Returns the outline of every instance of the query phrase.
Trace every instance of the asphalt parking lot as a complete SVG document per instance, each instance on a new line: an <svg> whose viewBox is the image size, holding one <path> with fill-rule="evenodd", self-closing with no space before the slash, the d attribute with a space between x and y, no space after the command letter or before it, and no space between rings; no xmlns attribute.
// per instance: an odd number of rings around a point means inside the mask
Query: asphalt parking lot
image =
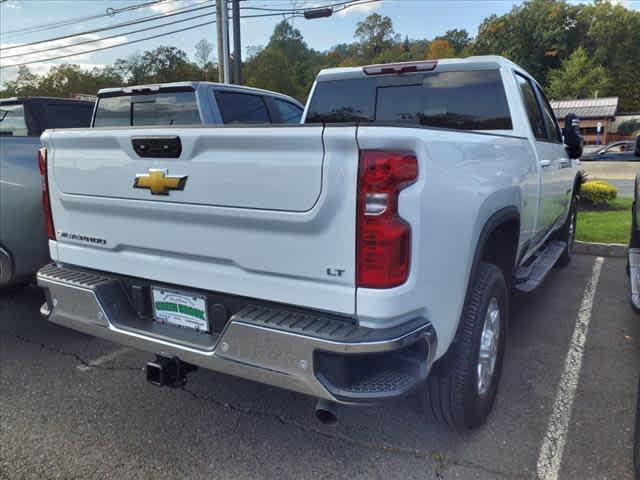
<svg viewBox="0 0 640 480"><path fill-rule="evenodd" d="M588 173L588 178L592 180L598 179L608 181L618 188L618 195L621 197L633 197L634 181L636 174L640 172L640 163L633 162L597 161L581 162L581 169Z"/></svg>
<svg viewBox="0 0 640 480"><path fill-rule="evenodd" d="M0 478L7 479L307 479L330 478L369 479L487 479L506 478L619 479L632 478L632 441L637 383L640 370L640 319L629 308L623 258L604 258L599 278L594 278L595 257L577 255L569 268L555 271L536 293L515 299L505 367L495 410L485 428L467 434L423 423L419 401L414 396L376 408L343 410L337 427L320 426L312 416L313 401L307 397L201 370L194 373L184 390L159 389L146 383L142 368L150 356L47 323L37 315L43 297L36 287L0 297ZM550 454L557 467L548 468ZM578 386L571 396L571 382Z"/></svg>

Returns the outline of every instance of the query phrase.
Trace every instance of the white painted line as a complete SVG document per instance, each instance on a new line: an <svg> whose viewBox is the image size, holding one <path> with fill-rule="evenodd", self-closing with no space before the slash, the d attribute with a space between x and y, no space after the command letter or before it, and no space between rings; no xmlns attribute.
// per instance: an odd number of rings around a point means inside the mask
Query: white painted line
<svg viewBox="0 0 640 480"><path fill-rule="evenodd" d="M577 320L565 361L564 370L559 383L552 411L543 443L539 455L537 465L537 476L539 480L557 480L562 462L563 453L580 374L591 316L594 299L602 268L604 258L598 256L594 263L591 276L585 288Z"/></svg>
<svg viewBox="0 0 640 480"><path fill-rule="evenodd" d="M81 371L89 371L93 367L99 366L132 351L132 349L128 348L122 348L120 349L105 355L97 358L91 361L87 364L83 364L77 365L77 369Z"/></svg>

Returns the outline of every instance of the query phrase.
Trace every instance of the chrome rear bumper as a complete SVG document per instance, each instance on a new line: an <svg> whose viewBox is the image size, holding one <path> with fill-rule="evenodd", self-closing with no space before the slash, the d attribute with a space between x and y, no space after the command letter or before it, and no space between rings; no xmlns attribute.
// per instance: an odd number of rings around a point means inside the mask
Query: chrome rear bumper
<svg viewBox="0 0 640 480"><path fill-rule="evenodd" d="M368 329L328 315L250 303L231 316L219 334L189 332L173 327L159 329L151 319L141 318L131 304L124 285L116 276L70 267L62 267L51 264L41 269L38 275L38 284L47 290L48 311L50 321L91 335L153 353L166 353L175 355L183 361L208 369L341 403L369 403L405 394L425 379L432 365L436 348L436 336L431 323L421 318L390 329Z"/></svg>

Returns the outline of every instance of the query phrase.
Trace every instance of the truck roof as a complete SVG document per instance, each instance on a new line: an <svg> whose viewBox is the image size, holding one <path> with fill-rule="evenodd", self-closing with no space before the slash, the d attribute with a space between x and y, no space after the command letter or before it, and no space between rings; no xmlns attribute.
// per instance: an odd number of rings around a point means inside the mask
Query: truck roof
<svg viewBox="0 0 640 480"><path fill-rule="evenodd" d="M39 102L54 101L86 103L96 103L91 101L71 98L58 97L36 96L29 97L16 97L0 98L0 104L21 102L23 103L30 102L35 103Z"/></svg>
<svg viewBox="0 0 640 480"><path fill-rule="evenodd" d="M98 95L118 93L130 93L136 90L145 89L157 90L161 89L180 88L192 88L195 90L202 87L210 86L219 89L229 90L243 92L259 93L288 100L301 105L299 101L294 98L287 95L272 91L253 87L238 85L204 81L181 81L183 82L160 83L108 88L103 88L98 91Z"/></svg>
<svg viewBox="0 0 640 480"><path fill-rule="evenodd" d="M496 69L503 67L508 67L516 69L521 72L526 73L521 67L504 57L495 55L487 55L483 56L474 56L463 58L452 58L432 60L424 60L424 62L432 61L437 63L436 71L467 70ZM364 69L372 65L366 66L330 68L321 70L317 77L317 81L324 81L345 79L352 78L360 78L366 76ZM407 64L418 63L422 61L403 62Z"/></svg>

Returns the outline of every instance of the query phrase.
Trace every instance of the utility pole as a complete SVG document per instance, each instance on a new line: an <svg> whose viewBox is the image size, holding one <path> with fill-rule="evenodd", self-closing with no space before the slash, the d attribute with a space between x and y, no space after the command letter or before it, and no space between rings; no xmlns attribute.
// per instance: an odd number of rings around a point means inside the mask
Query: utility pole
<svg viewBox="0 0 640 480"><path fill-rule="evenodd" d="M228 22L229 18L227 6L227 0L220 0L221 5L222 9L221 13L222 27L223 62L223 75L224 83L227 84L231 83L230 59L229 38L229 33Z"/></svg>
<svg viewBox="0 0 640 480"><path fill-rule="evenodd" d="M240 0L232 0L233 35L234 45L234 83L241 85L242 83L242 70L241 47L240 12L239 4Z"/></svg>
<svg viewBox="0 0 640 480"><path fill-rule="evenodd" d="M217 48L218 68L218 81L222 83L224 82L224 54L223 45L222 22L222 0L216 0L216 22L217 40L216 44Z"/></svg>

